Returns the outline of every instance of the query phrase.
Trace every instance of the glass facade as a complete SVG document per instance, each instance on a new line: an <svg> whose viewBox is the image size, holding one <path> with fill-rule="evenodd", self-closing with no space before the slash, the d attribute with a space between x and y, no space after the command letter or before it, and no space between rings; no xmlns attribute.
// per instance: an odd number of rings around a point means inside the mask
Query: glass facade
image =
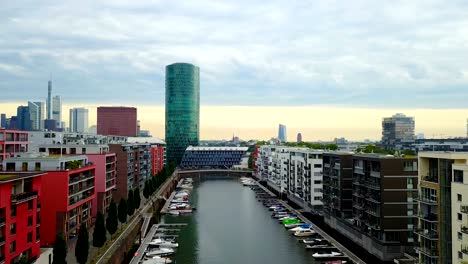
<svg viewBox="0 0 468 264"><path fill-rule="evenodd" d="M186 63L177 63L166 66L165 87L166 85L165 112L165 117L166 123L165 130L166 150L167 160L168 164L174 162L179 164L186 149L189 145L197 146L199 142L199 130L200 88L199 67Z"/></svg>

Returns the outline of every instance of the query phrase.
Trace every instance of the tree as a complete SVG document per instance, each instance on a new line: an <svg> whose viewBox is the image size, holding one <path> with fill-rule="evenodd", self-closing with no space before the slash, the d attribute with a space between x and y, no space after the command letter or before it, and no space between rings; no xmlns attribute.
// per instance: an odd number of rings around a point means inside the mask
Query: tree
<svg viewBox="0 0 468 264"><path fill-rule="evenodd" d="M94 228L93 237L93 246L96 247L102 247L104 244L106 240L106 230L104 221L104 217L102 213L98 211Z"/></svg>
<svg viewBox="0 0 468 264"><path fill-rule="evenodd" d="M59 233L61 234L57 234L56 237L55 243L53 249L53 263L56 264L66 264L67 248L66 242L63 236L63 234Z"/></svg>
<svg viewBox="0 0 468 264"><path fill-rule="evenodd" d="M119 222L124 223L127 221L127 203L125 199L123 198L122 198L118 206L118 218Z"/></svg>
<svg viewBox="0 0 468 264"><path fill-rule="evenodd" d="M131 189L128 191L127 208L127 212L128 216L134 215L133 214L135 209L134 198L133 191Z"/></svg>
<svg viewBox="0 0 468 264"><path fill-rule="evenodd" d="M108 212L106 220L106 226L107 230L111 236L117 231L118 225L118 219L117 207L114 201L111 201Z"/></svg>
<svg viewBox="0 0 468 264"><path fill-rule="evenodd" d="M76 259L79 264L86 264L88 258L89 248L89 236L87 228L85 223L81 223L79 230L78 238L75 249L75 255Z"/></svg>
<svg viewBox="0 0 468 264"><path fill-rule="evenodd" d="M137 209L140 207L141 202L140 189L137 187L134 191L133 193L134 197L134 208Z"/></svg>
<svg viewBox="0 0 468 264"><path fill-rule="evenodd" d="M143 196L146 198L144 199L148 199L150 195L149 188L149 181L148 179L145 183L143 191Z"/></svg>

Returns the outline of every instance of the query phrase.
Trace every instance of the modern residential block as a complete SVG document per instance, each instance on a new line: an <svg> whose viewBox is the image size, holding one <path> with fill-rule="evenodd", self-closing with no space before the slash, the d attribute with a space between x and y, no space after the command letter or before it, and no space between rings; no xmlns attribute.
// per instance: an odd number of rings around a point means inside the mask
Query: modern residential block
<svg viewBox="0 0 468 264"><path fill-rule="evenodd" d="M40 234L41 216L40 218L41 205L39 197L44 193L41 189L41 179L45 174L41 172L26 172L10 173L0 172L0 263L19 263L20 257L25 256L28 261L32 261L40 255Z"/></svg>
<svg viewBox="0 0 468 264"><path fill-rule="evenodd" d="M3 166L2 161L7 158L11 157L18 153L28 152L29 148L29 133L25 131L13 130L4 129L0 129L0 172Z"/></svg>
<svg viewBox="0 0 468 264"><path fill-rule="evenodd" d="M185 151L188 146L197 146L199 143L200 117L200 78L199 67L186 63L176 63L166 66L165 86L166 90L165 97L165 136L167 156L167 162L179 164L181 161Z"/></svg>
<svg viewBox="0 0 468 264"><path fill-rule="evenodd" d="M92 202L96 198L95 181L95 172L96 166L88 162L87 157L83 155L63 156L42 156L35 154L23 154L20 156L8 159L3 161L3 166L5 170L10 172L31 171L45 171L48 173L41 178L41 202L44 206L41 209L40 215L41 223L40 233L41 241L41 246L52 245L55 241L56 233L63 233L66 239L71 239L77 235L77 227L84 222L88 227L91 223Z"/></svg>

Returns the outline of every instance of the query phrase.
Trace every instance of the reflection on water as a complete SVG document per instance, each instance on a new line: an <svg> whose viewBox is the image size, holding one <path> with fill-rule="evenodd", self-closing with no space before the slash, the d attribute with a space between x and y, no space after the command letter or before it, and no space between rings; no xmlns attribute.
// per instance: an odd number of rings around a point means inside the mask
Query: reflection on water
<svg viewBox="0 0 468 264"><path fill-rule="evenodd" d="M275 220L271 218L271 213L256 200L254 192L249 187L243 187L237 180L230 178L212 180L204 180L200 182L194 182L194 189L190 198L192 203L197 209L194 214L183 216L165 216L163 221L167 223L185 222L189 224L179 234L178 242L180 247L174 259L177 264L191 263L210 264L266 263L273 264L298 263L314 263L310 253Z"/></svg>

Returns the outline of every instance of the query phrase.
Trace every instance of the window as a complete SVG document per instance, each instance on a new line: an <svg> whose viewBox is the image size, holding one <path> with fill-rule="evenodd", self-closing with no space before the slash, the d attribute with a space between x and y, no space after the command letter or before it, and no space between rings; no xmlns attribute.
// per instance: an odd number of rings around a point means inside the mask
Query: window
<svg viewBox="0 0 468 264"><path fill-rule="evenodd" d="M30 243L33 241L33 233L31 232L29 232L27 236L27 242Z"/></svg>
<svg viewBox="0 0 468 264"><path fill-rule="evenodd" d="M314 184L322 184L322 181L318 180L316 180L315 179Z"/></svg>
<svg viewBox="0 0 468 264"><path fill-rule="evenodd" d="M16 205L11 205L11 217L15 217L16 215Z"/></svg>
<svg viewBox="0 0 468 264"><path fill-rule="evenodd" d="M76 148L70 148L70 154L76 154Z"/></svg>
<svg viewBox="0 0 468 264"><path fill-rule="evenodd" d="M10 253L14 253L16 250L16 242L14 241L10 243Z"/></svg>
<svg viewBox="0 0 468 264"><path fill-rule="evenodd" d="M40 171L41 169L41 163L39 162L35 162L35 169L36 171Z"/></svg>
<svg viewBox="0 0 468 264"><path fill-rule="evenodd" d="M458 251L458 257L459 259L463 259L463 253L460 251Z"/></svg>
<svg viewBox="0 0 468 264"><path fill-rule="evenodd" d="M43 153L46 152L46 148L39 148L39 152Z"/></svg>
<svg viewBox="0 0 468 264"><path fill-rule="evenodd" d="M31 227L33 224L33 216L28 216L28 224L27 222L28 225L26 226Z"/></svg>
<svg viewBox="0 0 468 264"><path fill-rule="evenodd" d="M86 148L82 148L82 154L86 154Z"/></svg>
<svg viewBox="0 0 468 264"><path fill-rule="evenodd" d="M39 241L40 239L40 228L38 227L36 227L36 241Z"/></svg>
<svg viewBox="0 0 468 264"><path fill-rule="evenodd" d="M27 162L23 162L22 165L22 171L27 171L28 169L28 163Z"/></svg>
<svg viewBox="0 0 468 264"><path fill-rule="evenodd" d="M461 213L457 213L458 219L460 221L462 221L462 214Z"/></svg>
<svg viewBox="0 0 468 264"><path fill-rule="evenodd" d="M28 210L32 210L33 208L33 200L29 200L28 203Z"/></svg>
<svg viewBox="0 0 468 264"><path fill-rule="evenodd" d="M458 170L454 170L454 182L463 183L463 171Z"/></svg>
<svg viewBox="0 0 468 264"><path fill-rule="evenodd" d="M457 194L457 201L460 201L461 203L462 199L462 195L461 194Z"/></svg>
<svg viewBox="0 0 468 264"><path fill-rule="evenodd" d="M321 197L315 196L317 197L314 197L315 202L316 201L321 200Z"/></svg>
<svg viewBox="0 0 468 264"><path fill-rule="evenodd" d="M462 240L462 233L460 232L458 232L458 239L461 240Z"/></svg>
<svg viewBox="0 0 468 264"><path fill-rule="evenodd" d="M15 235L16 233L16 223L12 223L14 224L10 224L10 233L11 235Z"/></svg>
<svg viewBox="0 0 468 264"><path fill-rule="evenodd" d="M322 168L322 164L314 164L314 168Z"/></svg>

